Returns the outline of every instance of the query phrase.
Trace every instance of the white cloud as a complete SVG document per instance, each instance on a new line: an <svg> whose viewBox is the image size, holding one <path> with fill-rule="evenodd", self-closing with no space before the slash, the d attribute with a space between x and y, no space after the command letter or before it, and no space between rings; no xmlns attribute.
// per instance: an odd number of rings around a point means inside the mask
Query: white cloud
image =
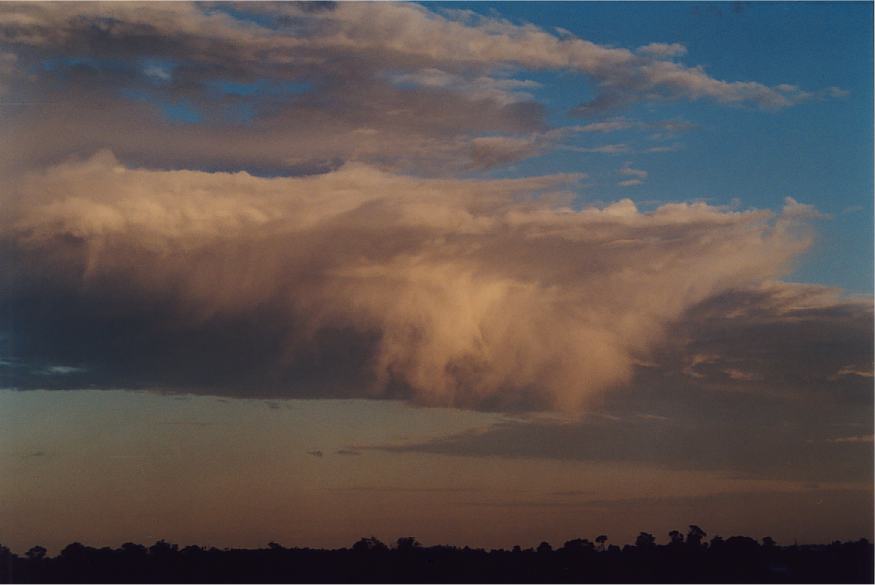
<svg viewBox="0 0 875 585"><path fill-rule="evenodd" d="M629 176L641 179L646 179L648 175L647 171L642 170L638 169L632 167L630 162L626 162L619 170L619 174L626 176Z"/></svg>
<svg viewBox="0 0 875 585"><path fill-rule="evenodd" d="M637 49L637 52L648 55L661 58L667 58L685 55L687 51L686 47L679 43L650 43L650 44L642 46Z"/></svg>

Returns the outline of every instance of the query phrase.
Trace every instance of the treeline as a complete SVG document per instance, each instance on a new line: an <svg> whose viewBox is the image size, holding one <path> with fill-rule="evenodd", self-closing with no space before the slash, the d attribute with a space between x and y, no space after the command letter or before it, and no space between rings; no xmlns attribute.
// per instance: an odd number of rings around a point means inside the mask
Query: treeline
<svg viewBox="0 0 875 585"><path fill-rule="evenodd" d="M658 544L652 535L641 532L634 545L609 545L604 534L594 540L574 539L555 549L545 542L533 549L490 550L441 546L422 547L413 537L400 538L391 548L373 537L361 539L350 548L331 550L285 547L272 542L264 549L223 549L188 546L182 548L162 540L149 547L127 542L118 548L94 548L74 542L52 558L43 547L35 546L20 556L0 546L0 580L9 583L191 582L240 583L289 582L550 582L766 582L873 583L873 545L866 540L818 545L781 546L767 536L762 542L743 536L705 540L706 532L692 525L686 535L672 530L667 544Z"/></svg>

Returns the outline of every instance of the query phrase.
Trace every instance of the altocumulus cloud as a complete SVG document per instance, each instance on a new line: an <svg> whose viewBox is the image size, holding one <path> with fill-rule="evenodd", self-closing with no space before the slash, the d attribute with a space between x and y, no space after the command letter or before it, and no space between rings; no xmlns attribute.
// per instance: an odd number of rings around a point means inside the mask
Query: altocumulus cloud
<svg viewBox="0 0 875 585"><path fill-rule="evenodd" d="M11 315L10 353L23 363L75 364L80 374L35 381L20 374L17 385L141 385L172 390L272 396L357 396L407 398L424 404L482 408L579 408L600 392L631 382L635 364L648 361L686 311L717 295L759 286L785 272L789 262L809 245L807 220L815 211L788 198L783 212L735 211L703 204L668 204L644 214L628 199L600 208L574 208L566 188L578 177L563 175L510 180L425 179L393 174L352 163L332 172L308 177L260 178L241 173L148 170L125 167L106 151L87 160L71 161L27 176L3 199L2 252L9 269L3 276L4 315Z"/></svg>
<svg viewBox="0 0 875 585"><path fill-rule="evenodd" d="M702 68L676 62L684 47L676 44L650 44L637 51L600 45L582 38L460 10L435 11L408 3L341 3L337 4L247 3L233 6L195 3L80 3L46 4L9 2L0 6L0 88L6 102L27 105L6 112L0 135L0 161L6 173L63 159L70 153L109 148L127 162L161 167L303 171L335 169L344 161L354 160L401 170L435 174L500 165L542 153L553 138L537 95L540 84L527 77L549 70L577 76L595 92L595 98L574 108L579 114L597 113L646 99L704 101L775 109L790 107L821 90L713 78Z"/></svg>

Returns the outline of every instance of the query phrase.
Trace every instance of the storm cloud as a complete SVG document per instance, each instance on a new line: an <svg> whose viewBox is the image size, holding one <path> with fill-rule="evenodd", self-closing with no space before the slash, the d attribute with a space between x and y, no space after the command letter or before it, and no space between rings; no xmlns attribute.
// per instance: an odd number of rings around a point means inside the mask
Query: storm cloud
<svg viewBox="0 0 875 585"><path fill-rule="evenodd" d="M638 129L659 143L692 126L683 120L641 121L618 117L550 128L531 73L548 71L581 76L595 96L575 111L587 115L643 100L700 100L773 109L792 106L818 88L719 80L678 60L687 53L683 44L651 43L636 50L603 46L570 34L461 10L432 10L412 4L41 4L6 3L0 10L1 82L9 108L0 135L0 164L4 181L0 243L5 270L2 279L4 374L7 386L26 388L119 387L266 397L368 397L409 399L421 404L504 410L552 409L578 411L606 392L638 383L640 366L667 350L685 319L712 299L776 286L810 244L816 209L787 198L783 211L740 210L698 203L669 203L644 213L629 199L594 207L579 203L584 172L497 181L474 174L560 149L584 153L629 152L628 143L587 143L597 135ZM717 348L704 347L684 353L690 380L716 372L735 384L760 381L759 364L729 364ZM858 358L833 367L832 380L856 379L869 366ZM648 173L627 163L620 170L621 184L641 183ZM786 367L801 360L787 352Z"/></svg>
<svg viewBox="0 0 875 585"><path fill-rule="evenodd" d="M1 241L10 269L4 278L4 314L12 316L11 354L24 363L38 362L78 368L63 375L30 377L23 385L113 384L154 385L171 390L253 392L268 396L343 395L410 398L423 404L486 408L580 408L592 395L631 382L635 363L649 360L685 312L713 296L760 285L780 275L811 240L807 222L816 212L789 198L782 212L734 211L705 204L668 204L644 214L628 199L603 207L575 208L566 189L578 177L563 175L510 180L445 180L393 175L363 165L347 165L335 172L300 178L260 178L241 173L131 169L104 152L88 160L69 162L27 177L5 202Z"/></svg>

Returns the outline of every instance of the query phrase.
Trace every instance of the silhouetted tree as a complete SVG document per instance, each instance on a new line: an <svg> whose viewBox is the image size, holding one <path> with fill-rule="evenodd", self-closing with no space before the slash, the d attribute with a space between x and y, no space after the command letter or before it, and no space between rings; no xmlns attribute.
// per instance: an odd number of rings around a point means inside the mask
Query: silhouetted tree
<svg viewBox="0 0 875 585"><path fill-rule="evenodd" d="M564 542L562 549L571 552L575 552L590 551L594 549L593 543L586 539L582 539L578 538Z"/></svg>
<svg viewBox="0 0 875 585"><path fill-rule="evenodd" d="M157 542L149 548L149 555L159 558L164 558L172 556L178 549L178 545L169 543L162 539Z"/></svg>
<svg viewBox="0 0 875 585"><path fill-rule="evenodd" d="M601 552L605 550L605 543L608 539L607 535L602 534L596 537L595 542L599 544L599 548Z"/></svg>
<svg viewBox="0 0 875 585"><path fill-rule="evenodd" d="M748 555L756 552L759 548L758 542L752 538L741 536L733 536L725 540L724 548L734 552L736 554Z"/></svg>
<svg viewBox="0 0 875 585"><path fill-rule="evenodd" d="M636 537L635 546L640 549L645 550L651 549L655 547L655 538L651 533L641 532L637 538Z"/></svg>
<svg viewBox="0 0 875 585"><path fill-rule="evenodd" d="M195 545L190 545L183 548L178 552L183 555L188 556L192 556L204 553L206 551L202 547Z"/></svg>
<svg viewBox="0 0 875 585"><path fill-rule="evenodd" d="M682 533L676 530L673 530L668 533L670 541L670 546L677 546L682 545L684 541L684 537Z"/></svg>
<svg viewBox="0 0 875 585"><path fill-rule="evenodd" d="M690 546L697 548L701 546L703 538L708 534L699 527L695 525L690 525L688 533L686 539L686 543Z"/></svg>
<svg viewBox="0 0 875 585"><path fill-rule="evenodd" d="M374 536L363 538L354 544L352 548L354 551L363 552L385 551L389 548Z"/></svg>
<svg viewBox="0 0 875 585"><path fill-rule="evenodd" d="M62 559L70 560L74 561L84 557L87 552L87 547L77 541L68 545L62 550L60 555Z"/></svg>
<svg viewBox="0 0 875 585"><path fill-rule="evenodd" d="M121 551L126 554L134 556L145 556L147 552L146 547L142 545L128 542L121 545Z"/></svg>
<svg viewBox="0 0 875 585"><path fill-rule="evenodd" d="M27 558L33 561L38 561L44 558L47 553L47 549L41 546L37 545L29 549L25 554Z"/></svg>
<svg viewBox="0 0 875 585"><path fill-rule="evenodd" d="M542 541L537 548L537 553L541 554L545 554L553 552L552 551L552 546L548 543L546 541Z"/></svg>
<svg viewBox="0 0 875 585"><path fill-rule="evenodd" d="M420 547L421 545L416 539L415 537L399 537L396 542L396 549L400 551L411 551L416 549Z"/></svg>
<svg viewBox="0 0 875 585"><path fill-rule="evenodd" d="M867 540L819 545L780 546L767 536L761 545L752 538L736 536L724 540L717 535L704 547L704 531L693 526L685 544L675 533L670 536L675 545L657 546L653 535L641 532L634 546L610 546L600 551L587 539L568 540L557 554L546 541L536 549L488 550L445 546L423 547L412 537L400 537L393 552L374 537L360 539L350 549L328 550L283 547L275 543L256 550L203 548L192 544L181 549L162 540L149 548L127 542L117 549L89 547L75 542L51 559L41 547L33 547L21 557L0 546L0 583L99 583L112 582L199 583L206 582L275 583L302 582L323 583L346 582L692 582L823 582L846 583L875 582L875 551ZM606 538L597 538L599 548L604 546Z"/></svg>

